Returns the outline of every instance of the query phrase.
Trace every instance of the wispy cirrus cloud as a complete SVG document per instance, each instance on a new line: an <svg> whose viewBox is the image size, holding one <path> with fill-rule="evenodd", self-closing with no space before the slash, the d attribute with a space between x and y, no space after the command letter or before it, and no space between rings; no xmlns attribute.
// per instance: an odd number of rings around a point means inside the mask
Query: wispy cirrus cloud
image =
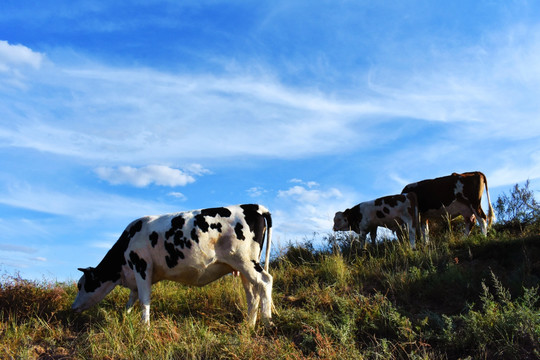
<svg viewBox="0 0 540 360"><path fill-rule="evenodd" d="M13 103L0 107L0 112L13 119L10 125L0 126L0 142L9 147L33 149L60 155L102 161L129 162L138 161L139 166L157 158L163 162L242 156L246 154L287 158L334 151L352 142L355 134L347 131L347 125L356 117L376 112L371 105L364 103L350 103L328 99L322 94L284 86L267 74L260 77L241 74L219 76L205 75L166 74L146 69L93 68L72 70L50 65L48 69L27 84L32 90L23 103L14 96ZM230 126L230 119L234 119L234 126ZM68 88L69 96L64 96Z"/></svg>
<svg viewBox="0 0 540 360"><path fill-rule="evenodd" d="M126 163L134 167L157 162L195 161L252 155L286 159L366 149L381 141L389 142L407 135L400 133L399 118L413 119L421 127L434 122L457 125L463 128L462 138L480 140L495 136L516 139L537 136L539 129L537 96L540 78L537 66L540 60L540 28L527 28L528 32L510 29L511 36L486 36L486 47L435 49L430 66L404 71L384 62L356 71L358 94L346 86L335 92L284 84L275 75L277 69L257 67L258 70L191 74L160 71L144 68L124 68L88 62L76 66L64 64L61 58L42 66L37 76L25 80L29 90L23 103L13 96L13 101L0 106L0 116L13 119L9 125L0 126L0 142L5 146L26 148L101 162ZM510 126L517 121L524 126ZM234 119L234 126L230 126L230 119Z"/></svg>
<svg viewBox="0 0 540 360"><path fill-rule="evenodd" d="M98 191L82 190L72 192L63 190L61 191L41 185L34 185L26 183L14 183L5 185L5 189L0 196L0 204L8 205L17 208L53 215L64 216L76 220L122 219L123 220L137 218L144 214L156 214L174 211L173 206L156 202L122 196Z"/></svg>
<svg viewBox="0 0 540 360"><path fill-rule="evenodd" d="M29 254L37 252L37 249L30 247L21 245L9 244L0 244L0 251L11 252L16 252Z"/></svg>

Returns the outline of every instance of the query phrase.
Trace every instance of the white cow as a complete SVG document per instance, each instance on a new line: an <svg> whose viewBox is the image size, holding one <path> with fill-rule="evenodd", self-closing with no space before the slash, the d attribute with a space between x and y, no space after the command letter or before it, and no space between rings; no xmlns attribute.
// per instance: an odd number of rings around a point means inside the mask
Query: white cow
<svg viewBox="0 0 540 360"><path fill-rule="evenodd" d="M374 244L378 226L382 226L394 231L399 235L405 226L407 229L411 246L414 250L416 233L418 225L418 211L416 197L414 193L409 194L393 195L380 198L371 201L363 202L350 209L335 213L333 231L347 231L352 230L359 234L363 245L368 232Z"/></svg>
<svg viewBox="0 0 540 360"><path fill-rule="evenodd" d="M263 321L270 324L272 303L272 277L268 271L272 222L270 213L264 206L254 204L197 210L158 216L147 216L134 221L128 226L119 239L107 253L97 267L78 268L84 273L78 283L79 292L71 308L79 312L87 309L101 301L115 286L122 285L132 290L126 307L129 312L138 298L142 306L142 321L149 325L151 285L162 280L171 280L188 285L203 286L231 272L239 272L245 289L248 307L248 321L251 326L255 326L260 301ZM266 231L267 236L266 257L264 269L259 264Z"/></svg>

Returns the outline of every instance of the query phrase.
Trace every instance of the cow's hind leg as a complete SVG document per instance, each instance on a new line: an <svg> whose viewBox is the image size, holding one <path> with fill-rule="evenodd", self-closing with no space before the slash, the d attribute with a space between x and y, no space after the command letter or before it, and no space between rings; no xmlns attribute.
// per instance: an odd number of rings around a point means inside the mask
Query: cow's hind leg
<svg viewBox="0 0 540 360"><path fill-rule="evenodd" d="M405 242L408 238L411 247L414 251L415 247L415 238L416 238L415 234L416 230L412 224L412 221L408 220L407 220L402 224L397 226L396 230L395 232L397 237L400 242L402 241Z"/></svg>
<svg viewBox="0 0 540 360"><path fill-rule="evenodd" d="M138 293L137 289L132 289L130 293L128 301L126 305L126 309L127 313L131 313L132 310L134 305L138 298Z"/></svg>
<svg viewBox="0 0 540 360"><path fill-rule="evenodd" d="M461 214L464 220L465 225L464 234L465 236L469 236L471 231L474 226L476 222L477 217L475 213L475 209L471 208L468 207L462 210L461 209ZM487 231L487 227L486 225L486 229ZM484 229L482 229L483 233Z"/></svg>
<svg viewBox="0 0 540 360"><path fill-rule="evenodd" d="M273 279L271 275L261 267L259 263L255 262L248 263L244 263L236 268L242 275L242 279L246 292L246 296L248 303L248 313L250 326L254 327L256 323L258 304L261 303L261 313L263 321L267 324L271 324L272 296L272 287Z"/></svg>
<svg viewBox="0 0 540 360"><path fill-rule="evenodd" d="M150 324L150 309L151 287L152 283L151 282L152 275L150 271L147 271L144 275L140 273L136 272L135 277L137 288L138 296L142 311L142 322L149 326Z"/></svg>
<svg viewBox="0 0 540 360"><path fill-rule="evenodd" d="M429 224L428 220L423 220L421 223L421 231L424 243L427 244L429 243Z"/></svg>
<svg viewBox="0 0 540 360"><path fill-rule="evenodd" d="M246 294L246 298L248 309L248 322L251 327L255 326L257 318L257 314L260 300L260 295L258 291L254 291L254 285L243 275L241 275L242 282Z"/></svg>

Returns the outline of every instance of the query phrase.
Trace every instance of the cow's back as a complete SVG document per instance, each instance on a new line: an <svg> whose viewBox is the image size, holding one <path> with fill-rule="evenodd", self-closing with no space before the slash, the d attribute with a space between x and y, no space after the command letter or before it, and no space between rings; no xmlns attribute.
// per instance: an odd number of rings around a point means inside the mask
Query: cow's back
<svg viewBox="0 0 540 360"><path fill-rule="evenodd" d="M455 200L454 188L459 175L455 173L454 174L437 178L424 180L406 185L402 191L402 194L412 192L416 194L418 205L418 209L420 213L424 213L430 210L442 208L442 206L447 207Z"/></svg>

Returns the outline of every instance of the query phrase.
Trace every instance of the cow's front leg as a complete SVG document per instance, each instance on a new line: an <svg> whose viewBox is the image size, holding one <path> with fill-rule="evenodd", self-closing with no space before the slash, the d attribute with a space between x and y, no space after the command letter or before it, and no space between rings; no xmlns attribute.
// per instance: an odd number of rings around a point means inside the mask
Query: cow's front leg
<svg viewBox="0 0 540 360"><path fill-rule="evenodd" d="M363 250L366 246L366 239L367 235L366 231L364 231L360 230L358 233L360 242L361 243L361 247Z"/></svg>
<svg viewBox="0 0 540 360"><path fill-rule="evenodd" d="M131 290L128 301L126 305L126 310L128 314L132 311L134 303L137 301L138 297L138 293L137 289L131 289Z"/></svg>
<svg viewBox="0 0 540 360"><path fill-rule="evenodd" d="M370 236L372 245L375 245L376 243L377 231L377 227L373 227L375 228L371 228L369 231Z"/></svg>

